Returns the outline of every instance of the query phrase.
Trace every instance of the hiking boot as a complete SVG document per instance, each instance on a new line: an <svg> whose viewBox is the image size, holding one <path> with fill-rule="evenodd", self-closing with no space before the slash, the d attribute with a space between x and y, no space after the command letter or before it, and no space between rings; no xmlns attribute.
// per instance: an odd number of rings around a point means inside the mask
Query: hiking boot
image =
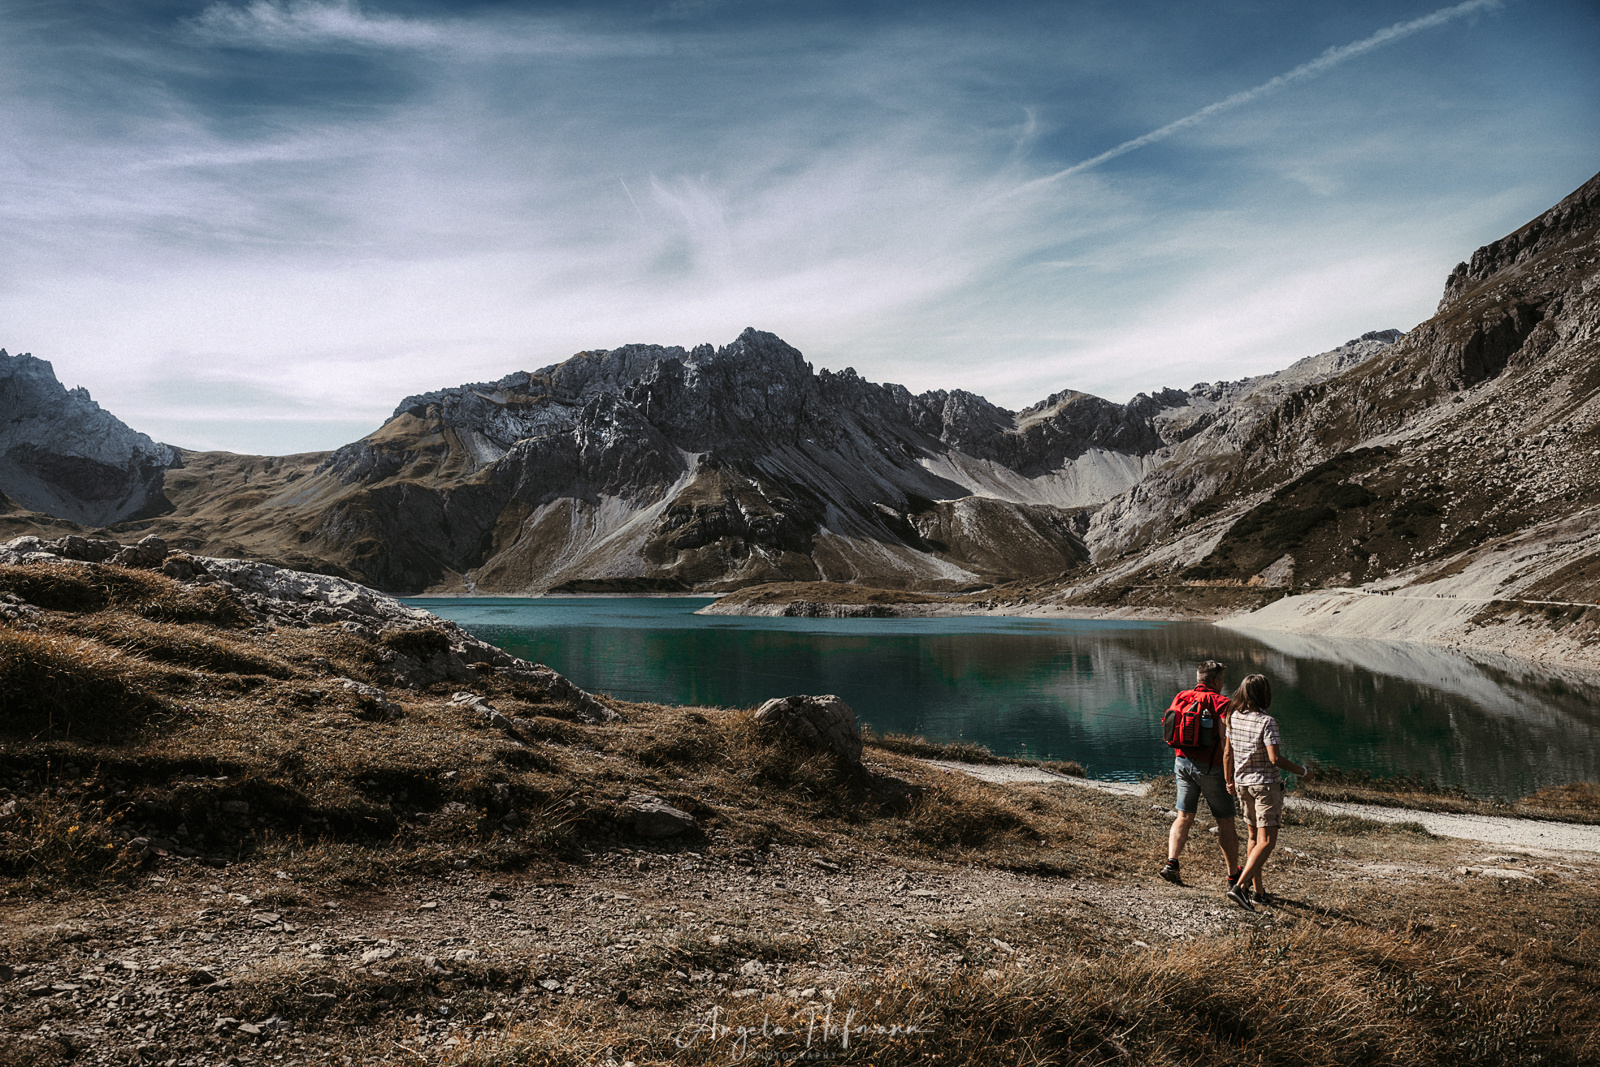
<svg viewBox="0 0 1600 1067"><path fill-rule="evenodd" d="M1239 906L1248 911L1254 911L1255 908L1245 890L1237 885L1233 885L1226 893L1227 898L1234 902Z"/></svg>
<svg viewBox="0 0 1600 1067"><path fill-rule="evenodd" d="M1159 871L1160 877L1175 885L1182 885L1178 860L1168 860Z"/></svg>

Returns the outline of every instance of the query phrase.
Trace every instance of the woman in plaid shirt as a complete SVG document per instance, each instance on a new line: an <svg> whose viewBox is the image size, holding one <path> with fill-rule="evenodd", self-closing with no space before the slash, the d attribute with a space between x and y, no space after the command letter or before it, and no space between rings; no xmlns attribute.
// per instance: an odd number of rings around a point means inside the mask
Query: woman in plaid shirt
<svg viewBox="0 0 1600 1067"><path fill-rule="evenodd" d="M1310 770L1291 761L1281 751L1281 740L1277 719L1265 713L1272 701L1270 685L1264 675L1254 674L1245 678L1231 699L1227 714L1223 765L1228 790L1241 801L1248 831L1248 855L1235 884L1228 889L1227 897L1247 910L1254 910L1254 903L1271 903L1262 880L1262 869L1275 846L1284 803L1281 769L1309 780Z"/></svg>

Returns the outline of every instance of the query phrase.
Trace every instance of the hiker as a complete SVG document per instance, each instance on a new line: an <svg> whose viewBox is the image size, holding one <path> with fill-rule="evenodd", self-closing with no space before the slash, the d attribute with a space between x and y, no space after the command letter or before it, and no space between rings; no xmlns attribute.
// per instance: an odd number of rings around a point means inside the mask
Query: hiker
<svg viewBox="0 0 1600 1067"><path fill-rule="evenodd" d="M1223 763L1225 712L1228 702L1221 692L1225 674L1224 664L1208 659L1197 667L1195 688L1177 693L1163 720L1163 737L1176 753L1174 771L1177 782L1177 816L1170 829L1168 857L1159 874L1163 879L1181 886L1180 856L1188 840L1202 795L1217 824L1219 843L1226 859L1229 883L1233 884L1239 869L1234 802L1227 789Z"/></svg>
<svg viewBox="0 0 1600 1067"><path fill-rule="evenodd" d="M1262 871L1275 846L1284 805L1284 790L1281 773L1284 769L1308 781L1312 771L1295 763L1283 755L1278 720L1266 713L1272 702L1271 687L1265 675L1253 674L1244 679L1228 704L1224 744L1227 790L1239 798L1247 822L1248 844L1246 863L1226 895L1238 905L1253 912L1255 904L1271 905L1272 901L1264 886Z"/></svg>

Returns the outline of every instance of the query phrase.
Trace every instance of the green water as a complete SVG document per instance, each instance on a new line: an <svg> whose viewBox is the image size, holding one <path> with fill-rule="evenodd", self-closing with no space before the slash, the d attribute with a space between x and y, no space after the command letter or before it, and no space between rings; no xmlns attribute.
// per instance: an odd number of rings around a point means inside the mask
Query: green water
<svg viewBox="0 0 1600 1067"><path fill-rule="evenodd" d="M777 619L695 615L709 598L420 599L412 601L525 658L548 664L585 688L634 700L741 707L790 693L835 693L877 730L980 743L1001 754L1078 760L1094 777L1130 779L1171 770L1171 752L1160 743L1158 721L1174 692L1193 683L1193 663L1210 657L1228 663L1230 682L1257 671L1269 676L1288 755L1381 774L1418 774L1482 794L1518 796L1547 785L1600 779L1600 677L1560 672L1509 659L1465 656L1427 646L1244 633L1202 624L975 618L866 620Z"/></svg>

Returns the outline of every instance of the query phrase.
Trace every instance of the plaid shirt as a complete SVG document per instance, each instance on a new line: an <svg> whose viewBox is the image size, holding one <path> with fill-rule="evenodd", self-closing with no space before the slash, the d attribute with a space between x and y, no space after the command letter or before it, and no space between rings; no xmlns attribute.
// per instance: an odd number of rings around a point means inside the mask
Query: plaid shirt
<svg viewBox="0 0 1600 1067"><path fill-rule="evenodd" d="M1229 718L1227 730L1233 753L1234 781L1237 786L1278 784L1282 781L1279 769L1269 760L1267 745L1282 746L1278 723L1274 717L1258 711L1243 709L1234 712Z"/></svg>

